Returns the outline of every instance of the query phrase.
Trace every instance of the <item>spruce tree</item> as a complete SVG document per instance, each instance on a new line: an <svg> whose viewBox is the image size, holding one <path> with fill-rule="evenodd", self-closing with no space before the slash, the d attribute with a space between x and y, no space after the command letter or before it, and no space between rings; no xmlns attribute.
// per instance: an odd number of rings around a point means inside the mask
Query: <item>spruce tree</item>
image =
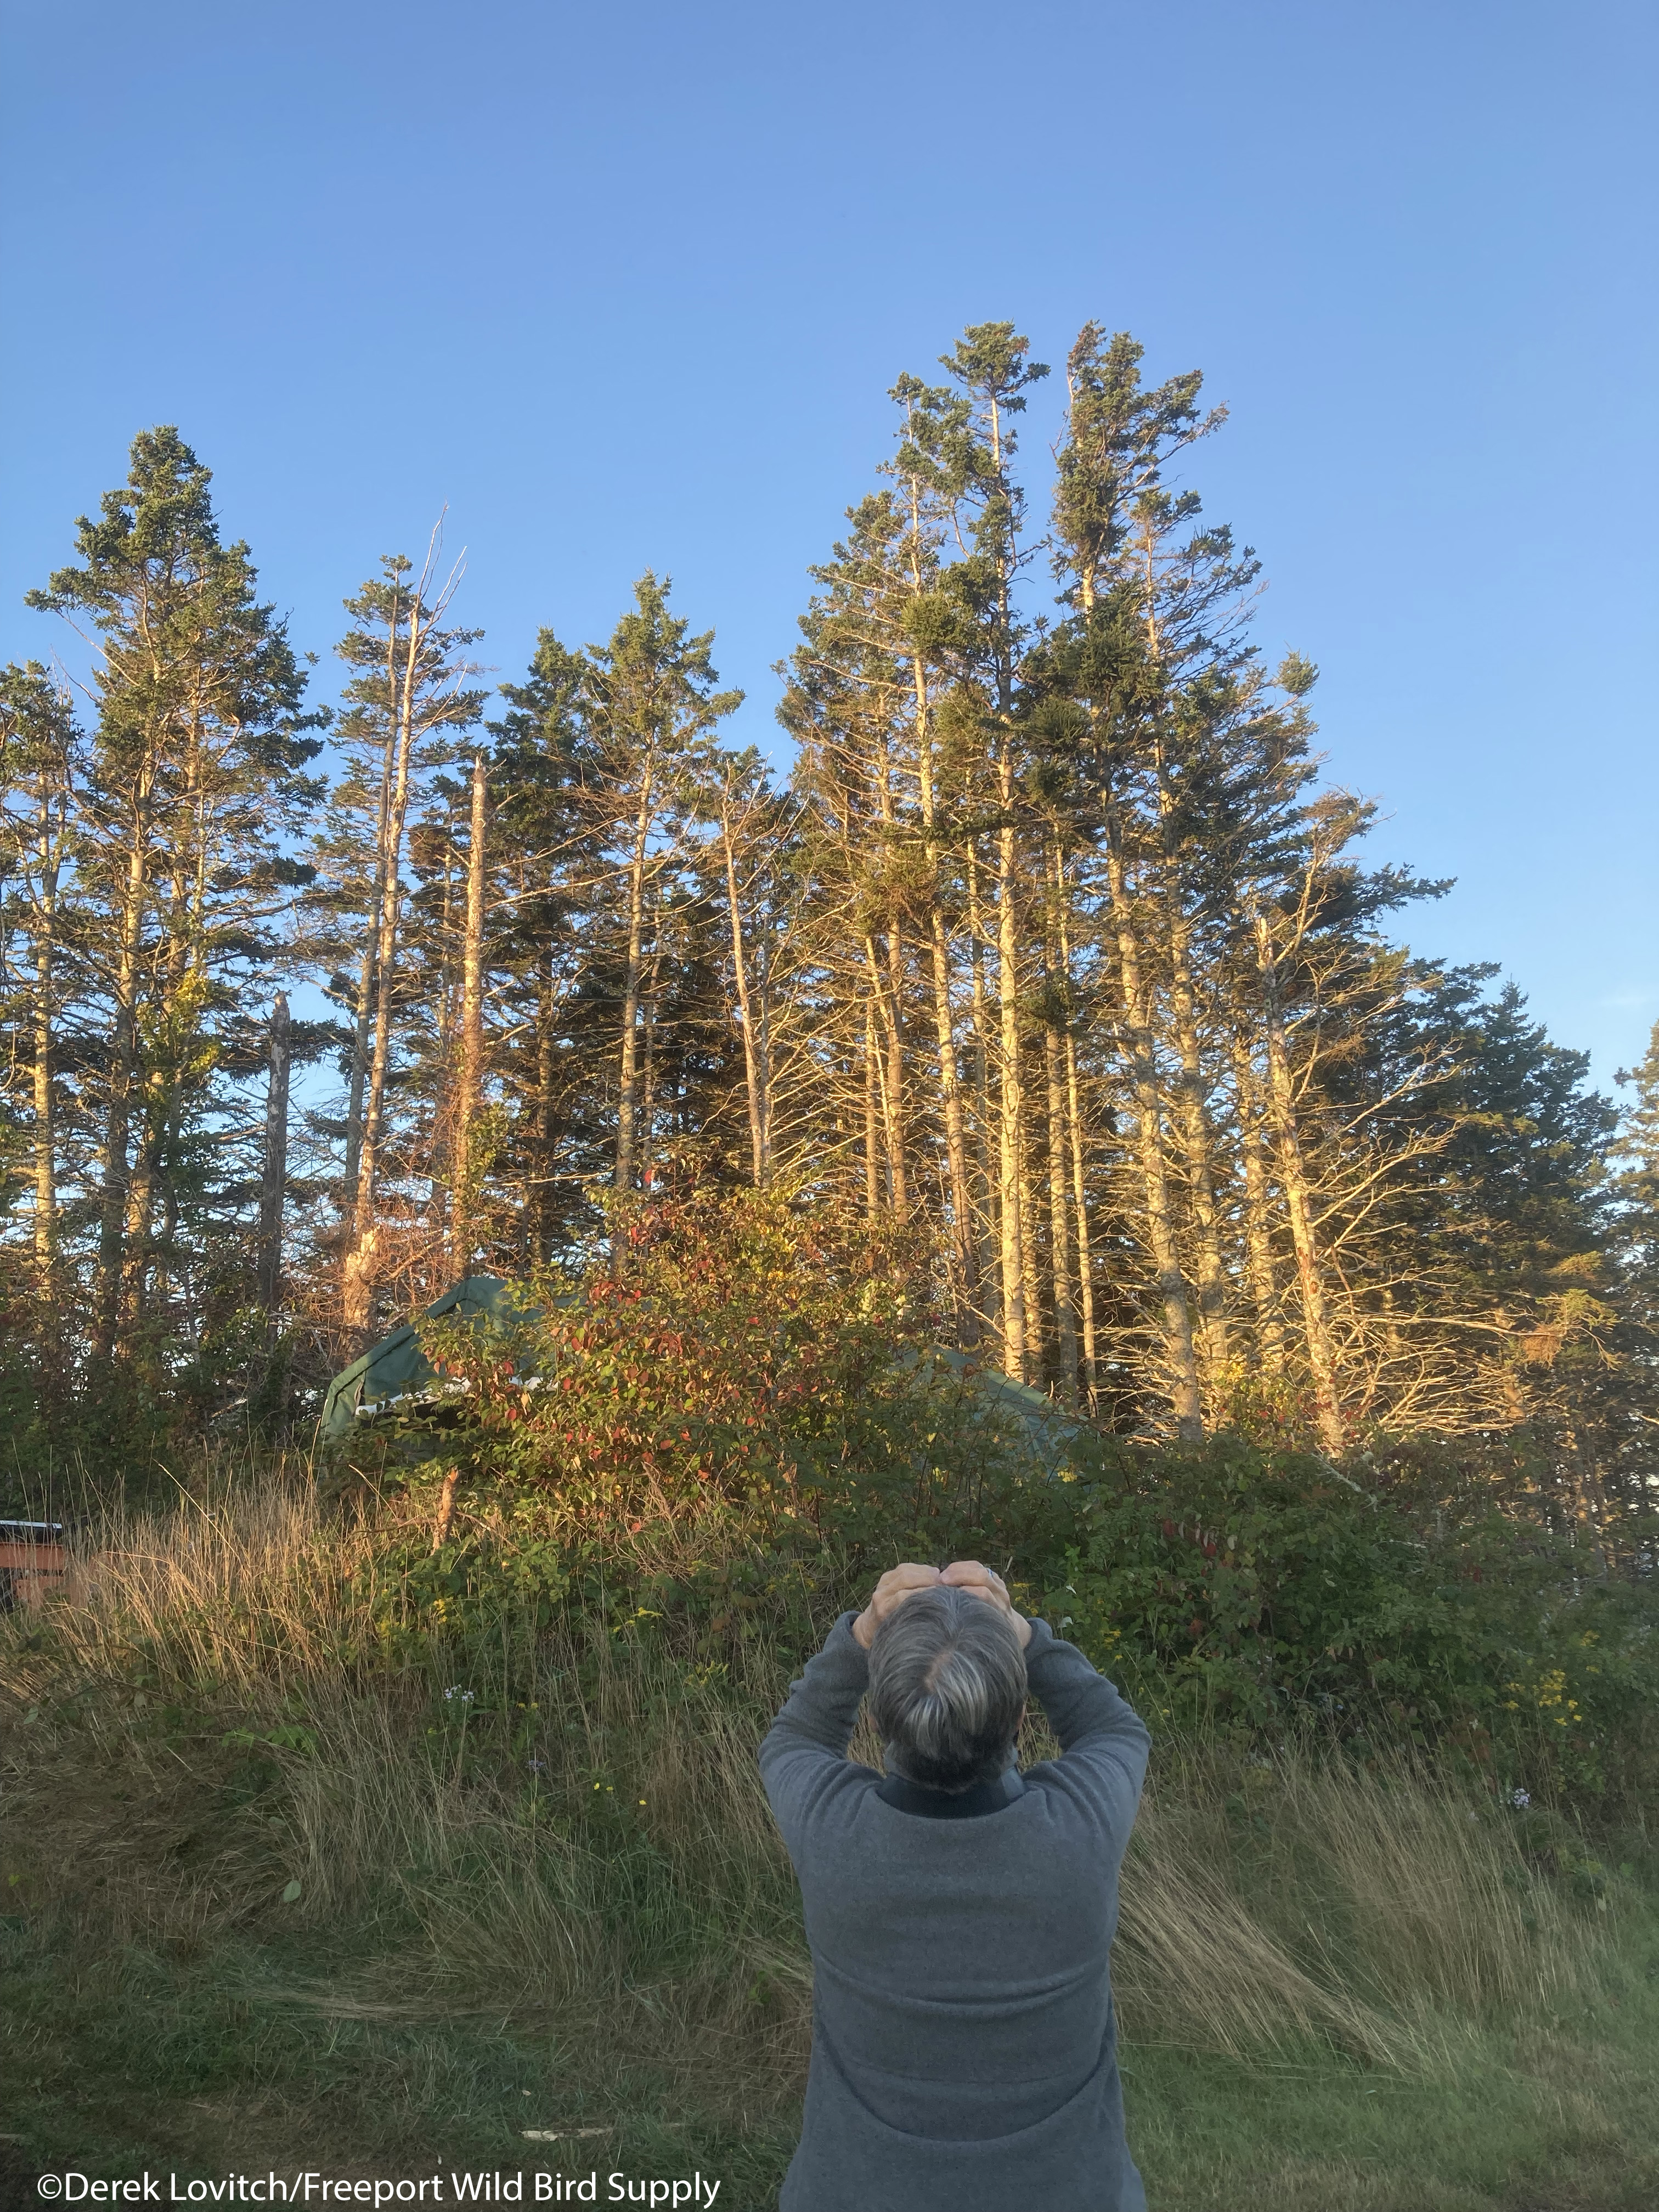
<svg viewBox="0 0 1659 2212"><path fill-rule="evenodd" d="M100 1359L156 1344L166 1319L148 1310L154 1270L180 1290L188 1268L182 1215L203 1204L215 1170L204 1145L226 1045L250 986L280 957L273 925L301 875L284 848L319 788L303 774L319 746L310 734L325 717L302 710L306 677L273 607L259 601L247 546L222 544L209 494L210 474L171 426L135 439L128 478L76 526L79 564L58 570L28 604L64 615L89 636L98 656L93 686L98 710L81 807L80 888L98 923L88 930L85 958L109 1021L97 1077L104 1131L93 1350Z"/></svg>

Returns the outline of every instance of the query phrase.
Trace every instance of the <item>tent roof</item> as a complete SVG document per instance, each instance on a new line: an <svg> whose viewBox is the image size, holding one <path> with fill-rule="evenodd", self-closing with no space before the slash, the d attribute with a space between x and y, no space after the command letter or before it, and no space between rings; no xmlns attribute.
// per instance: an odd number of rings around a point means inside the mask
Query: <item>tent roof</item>
<svg viewBox="0 0 1659 2212"><path fill-rule="evenodd" d="M401 1397L421 1394L437 1378L420 1346L418 1320L400 1326L339 1373L330 1386L320 1418L319 1435L325 1443L348 1435L358 1415ZM520 1307L514 1295L515 1286L493 1275L465 1278L425 1310L420 1321L453 1316L468 1321L531 1316L538 1310Z"/></svg>
<svg viewBox="0 0 1659 2212"><path fill-rule="evenodd" d="M471 1276L453 1286L416 1319L400 1326L339 1373L330 1386L320 1418L319 1439L328 1444L349 1436L356 1421L402 1398L420 1398L438 1378L419 1346L419 1322L451 1316L465 1321L534 1319L543 1309L519 1304L524 1287L493 1275ZM898 1355L899 1364L912 1368L927 1360L947 1370L985 1403L986 1410L1021 1422L1035 1455L1051 1474L1085 1423L1040 1391L956 1349L936 1345Z"/></svg>

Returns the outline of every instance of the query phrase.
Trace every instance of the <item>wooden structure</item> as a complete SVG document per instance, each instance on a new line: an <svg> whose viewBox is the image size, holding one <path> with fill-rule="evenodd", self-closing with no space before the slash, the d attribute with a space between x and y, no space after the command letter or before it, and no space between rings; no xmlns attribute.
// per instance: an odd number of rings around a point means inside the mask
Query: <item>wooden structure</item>
<svg viewBox="0 0 1659 2212"><path fill-rule="evenodd" d="M63 1590L70 1566L62 1523L0 1520L0 1611L38 1607L46 1597Z"/></svg>

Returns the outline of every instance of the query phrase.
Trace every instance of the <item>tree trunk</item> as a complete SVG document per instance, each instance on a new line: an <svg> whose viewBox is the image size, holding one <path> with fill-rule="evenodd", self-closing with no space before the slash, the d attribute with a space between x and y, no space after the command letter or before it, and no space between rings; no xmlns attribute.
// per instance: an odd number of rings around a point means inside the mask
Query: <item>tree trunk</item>
<svg viewBox="0 0 1659 2212"><path fill-rule="evenodd" d="M872 1008L879 1013L883 1042L874 1064L880 1104L890 1208L902 1221L908 1216L908 1189L905 1166L902 1096L895 1088L895 1070L902 1084L902 1043L896 1015L883 975L873 938L866 935L863 945Z"/></svg>
<svg viewBox="0 0 1659 2212"><path fill-rule="evenodd" d="M1200 1338L1211 1389L1221 1388L1230 1357L1225 1272L1221 1244L1219 1213L1215 1190L1212 1133L1209 1123L1191 968L1191 932L1173 884L1166 890L1171 963L1171 1002L1180 1072L1179 1096L1183 1150L1187 1157Z"/></svg>
<svg viewBox="0 0 1659 2212"><path fill-rule="evenodd" d="M148 787L135 790L126 878L120 916L113 994L114 1005L101 1192L97 1303L94 1331L94 1356L106 1362L117 1349L125 1266L127 1212L131 1176L130 1158L131 1095L138 1067L137 981L148 866Z"/></svg>
<svg viewBox="0 0 1659 2212"><path fill-rule="evenodd" d="M470 830L462 967L459 1092L456 1112L453 1243L455 1261L462 1275L471 1274L478 1237L482 1170L475 1156L475 1132L481 1107L483 1075L483 931L486 872L487 793L485 765L481 752L475 757L471 774Z"/></svg>
<svg viewBox="0 0 1659 2212"><path fill-rule="evenodd" d="M1012 821L1006 818L998 834L998 988L1000 1017L999 1098L999 1182L1002 1297L1002 1362L1005 1373L1022 1381L1027 1373L1027 1329L1022 1146L1023 1106L1018 1011L1018 927L1015 898L1015 832ZM1012 768L1006 747L1001 770L1002 802L1006 810L1012 806Z"/></svg>
<svg viewBox="0 0 1659 2212"><path fill-rule="evenodd" d="M936 810L929 704L924 672L918 657L913 663L916 696L918 772L928 882L928 933L932 992L950 1194L951 1230L963 1291L963 1340L970 1346L978 1336L979 1256L976 1225L969 1182L951 989L949 947L939 884L940 857L935 831Z"/></svg>
<svg viewBox="0 0 1659 2212"><path fill-rule="evenodd" d="M902 994L903 952L902 934L896 915L890 920L887 938L887 991L885 994L888 1067L887 1087L890 1101L892 1205L896 1217L902 1221L908 1219L909 1209L908 1181L906 1109L903 1052L904 1036Z"/></svg>
<svg viewBox="0 0 1659 2212"><path fill-rule="evenodd" d="M769 1072L764 1064L766 1038L757 1030L750 989L741 915L728 793L722 795L720 825L735 982L743 1039L747 1106L751 1151L751 1172L754 1188L764 1189L769 1177Z"/></svg>
<svg viewBox="0 0 1659 2212"><path fill-rule="evenodd" d="M1075 1230L1076 1271L1082 1328L1082 1378L1091 1411L1097 1403L1098 1380L1091 1243L1087 1204L1083 1126L1075 1036L1069 1020L1063 1034L1066 1100L1066 1123ZM1071 966L1067 891L1064 854L1056 852L1057 921L1062 984L1069 1004Z"/></svg>
<svg viewBox="0 0 1659 2212"><path fill-rule="evenodd" d="M1285 1198L1297 1262L1308 1358L1314 1383L1318 1425L1326 1450L1334 1457L1345 1449L1347 1440L1338 1396L1335 1358L1309 1183L1299 1136L1275 958L1267 918L1258 910L1252 918L1263 996L1270 1091L1278 1144L1279 1178Z"/></svg>
<svg viewBox="0 0 1659 2212"><path fill-rule="evenodd" d="M865 1181L866 1218L873 1224L879 1213L879 1155L878 1134L878 1075L873 1015L866 1006L864 1025L863 1053Z"/></svg>
<svg viewBox="0 0 1659 2212"><path fill-rule="evenodd" d="M391 1060L398 948L402 915L401 858L414 763L416 673L426 627L417 599L411 607L402 678L392 693L394 733L389 788L382 811L385 827L377 872L380 890L374 961L375 983L373 1039L354 1212L352 1248L346 1255L343 1286L343 1318L349 1340L362 1350L370 1334L378 1269L377 1180L383 1136L386 1081ZM388 644L389 665L395 665L395 623Z"/></svg>
<svg viewBox="0 0 1659 2212"><path fill-rule="evenodd" d="M286 994L276 994L269 1030L269 1066L258 1250L257 1282L258 1301L274 1330L281 1292L283 1210L286 1188L290 1053L290 1018Z"/></svg>
<svg viewBox="0 0 1659 2212"><path fill-rule="evenodd" d="M543 1266L550 1263L555 1244L557 1212L555 1168L556 1141L555 1001L552 946L550 943L542 950L538 989L537 1050L537 1152L539 1163L537 1218L538 1224L537 1255Z"/></svg>
<svg viewBox="0 0 1659 2212"><path fill-rule="evenodd" d="M365 1097L375 980L374 968L374 936L372 928L361 957L348 1094L344 1171L345 1209L355 1216L356 1194L360 1181ZM372 900L374 912L379 912L380 893L378 884Z"/></svg>
<svg viewBox="0 0 1659 2212"><path fill-rule="evenodd" d="M1285 1365L1284 1327L1273 1255L1267 1168L1262 1131L1262 1104L1249 1048L1242 1038L1235 1038L1232 1049L1243 1173L1246 1260L1255 1315L1257 1351L1261 1364L1272 1377L1281 1377Z"/></svg>
<svg viewBox="0 0 1659 2212"><path fill-rule="evenodd" d="M992 1246L1000 1243L995 1233L996 1186L990 1159L988 1131L990 1111L988 993L985 985L983 919L979 890L978 856L970 841L967 854L970 971L970 1018L973 1042L974 1124L975 1161L978 1182L978 1203L973 1208L973 1232L979 1257L978 1277L982 1287L989 1276L993 1290L1000 1301L1000 1270L990 1262L981 1222L990 1228ZM992 1318L999 1334L1001 1327L1000 1303Z"/></svg>
<svg viewBox="0 0 1659 2212"><path fill-rule="evenodd" d="M1047 1086L1047 1138L1052 1279L1060 1389L1066 1404L1076 1405L1079 1388L1079 1351L1069 1249L1068 1194L1066 1186L1066 1134L1063 1048L1060 1033L1051 1023L1045 1028L1044 1054Z"/></svg>
<svg viewBox="0 0 1659 2212"><path fill-rule="evenodd" d="M33 1245L37 1292L48 1330L58 1328L57 1264L58 1243L57 1131L52 1065L53 1038L57 869L50 856L50 816L44 799L40 811L41 890L36 926L33 1016Z"/></svg>
<svg viewBox="0 0 1659 2212"><path fill-rule="evenodd" d="M1186 1443L1202 1441L1202 1410L1190 1316L1170 1206L1162 1131L1162 1099L1133 920L1130 909L1120 818L1115 800L1108 799L1108 856L1109 885L1121 975L1126 1035L1136 1109L1138 1151L1145 1198L1146 1241L1162 1314L1164 1359L1170 1377L1170 1394L1179 1438Z"/></svg>
<svg viewBox="0 0 1659 2212"><path fill-rule="evenodd" d="M638 804L629 878L629 926L622 1023L617 1158L613 1186L619 1190L631 1189L635 1172L637 1099L638 1029L643 950L646 865L654 805L655 757L647 758Z"/></svg>

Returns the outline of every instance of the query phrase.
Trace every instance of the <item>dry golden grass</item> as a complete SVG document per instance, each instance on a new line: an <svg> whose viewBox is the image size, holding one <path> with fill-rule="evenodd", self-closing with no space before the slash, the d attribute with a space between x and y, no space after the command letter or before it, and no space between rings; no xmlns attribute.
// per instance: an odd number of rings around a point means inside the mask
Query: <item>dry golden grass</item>
<svg viewBox="0 0 1659 2212"><path fill-rule="evenodd" d="M33 1705L39 1720L12 1731L6 1784L13 1858L27 1861L33 1890L100 1914L113 1936L143 1929L184 1943L240 1921L379 1932L349 1947L356 1964L295 1997L349 2018L468 2009L556 2017L574 2035L645 2039L661 2061L708 2073L763 2066L786 2100L798 2081L809 2028L810 1977L788 1866L762 1796L752 1751L784 1680L769 1653L752 1651L743 1679L705 1680L660 1650L590 1627L496 1655L532 1750L511 1750L506 1722L457 1721L441 1701L446 1655L367 1660L385 1545L367 1524L325 1525L304 1488L273 1486L110 1526L81 1563L80 1603L57 1608L38 1650L17 1647L7 1674L15 1719ZM1287 1753L1265 1765L1218 1748L1159 1756L1125 1872L1116 1976L1127 2037L1238 2058L1324 2040L1365 2063L1411 2075L1443 2063L1461 2026L1557 2008L1597 1973L1611 1923L1564 1904L1492 1802L1406 1763L1380 1773ZM258 1739L275 1784L241 1803L227 1794L236 1733Z"/></svg>

